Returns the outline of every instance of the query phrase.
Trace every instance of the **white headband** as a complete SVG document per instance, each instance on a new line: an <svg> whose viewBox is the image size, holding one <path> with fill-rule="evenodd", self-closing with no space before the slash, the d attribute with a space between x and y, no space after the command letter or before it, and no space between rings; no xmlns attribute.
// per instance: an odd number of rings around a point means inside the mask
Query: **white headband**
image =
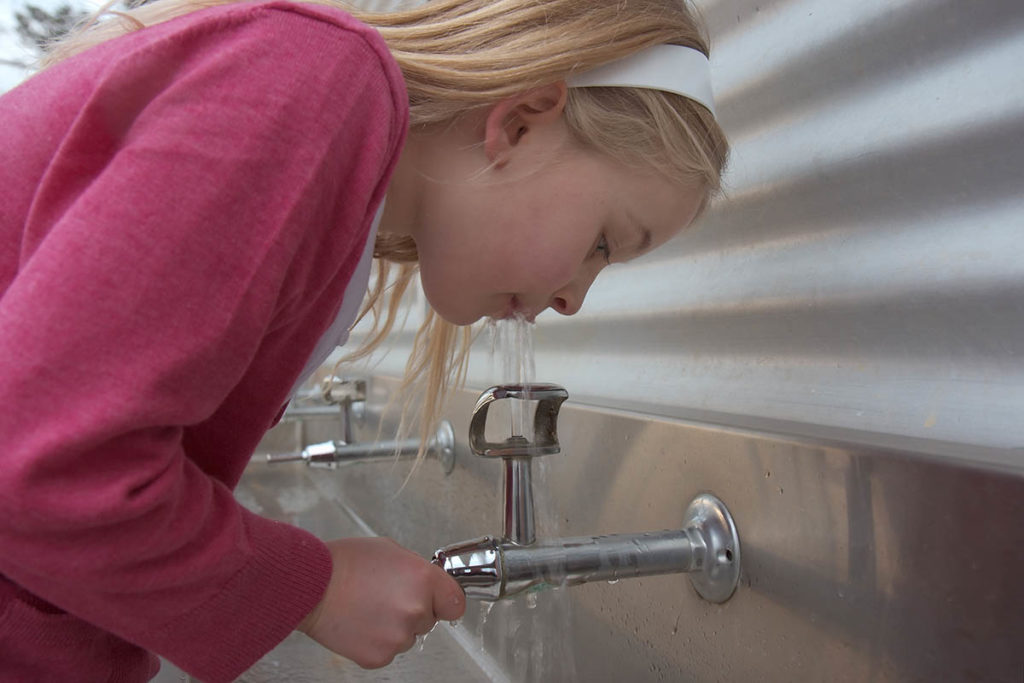
<svg viewBox="0 0 1024 683"><path fill-rule="evenodd" d="M663 44L647 48L627 57L572 76L566 80L569 87L635 87L661 90L681 95L702 104L714 115L715 111L710 79L710 65L707 57L698 50L678 45Z"/></svg>

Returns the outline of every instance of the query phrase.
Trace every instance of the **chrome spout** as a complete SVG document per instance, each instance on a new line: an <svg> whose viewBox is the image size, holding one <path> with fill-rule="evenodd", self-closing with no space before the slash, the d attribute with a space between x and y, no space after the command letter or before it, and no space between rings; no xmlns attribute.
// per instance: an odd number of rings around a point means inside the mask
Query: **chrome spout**
<svg viewBox="0 0 1024 683"><path fill-rule="evenodd" d="M557 436L557 418L560 406L569 397L565 389L555 384L538 384L528 385L512 384L492 387L482 393L473 411L469 431L469 445L475 454L484 457L501 457L504 463L504 538L516 544L529 545L535 541L534 511L532 489L531 458L538 456L556 454L561 451ZM484 435L489 409L496 401L505 399L536 403L531 436L513 434L502 442L489 442Z"/></svg>
<svg viewBox="0 0 1024 683"><path fill-rule="evenodd" d="M292 462L304 462L311 467L334 469L347 464L360 463L404 457L415 456L419 451L421 443L419 439L406 439L360 444L347 443L339 440L328 441L311 445L299 452L286 454L267 454L266 458L267 464L274 464ZM440 422L437 429L428 444L426 453L428 457L436 457L441 463L446 474L450 473L454 466L455 451L454 432L450 423L445 420Z"/></svg>
<svg viewBox="0 0 1024 683"><path fill-rule="evenodd" d="M739 579L740 557L738 536L730 515L722 502L710 494L701 494L689 505L684 529L634 534L619 534L558 539L526 546L488 536L448 546L437 551L432 560L458 582L470 598L493 601L547 588L675 573L689 573L691 582L701 597L712 602L724 602L733 594Z"/></svg>
<svg viewBox="0 0 1024 683"><path fill-rule="evenodd" d="M430 561L443 569L459 583L467 597L493 601L506 597L504 585L503 557L504 551L502 542L490 535L453 544L437 550Z"/></svg>

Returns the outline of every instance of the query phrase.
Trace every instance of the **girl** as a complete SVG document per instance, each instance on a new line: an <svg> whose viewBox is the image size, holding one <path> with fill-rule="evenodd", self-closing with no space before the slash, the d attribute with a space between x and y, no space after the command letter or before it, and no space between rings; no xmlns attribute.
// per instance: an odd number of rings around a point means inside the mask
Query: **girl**
<svg viewBox="0 0 1024 683"><path fill-rule="evenodd" d="M4 161L0 168L0 437L0 672L8 680L146 680L157 672L156 652L205 681L231 681L295 628L366 667L383 666L441 619L458 619L466 606L459 586L436 566L382 538L328 541L245 511L231 493L259 439L298 385L347 334L365 290L372 256L381 268L368 299L380 324L360 354L375 346L392 326L396 306L384 306L389 261L400 264L394 301L418 267L431 306L408 375L425 383L422 425L431 425L459 362L456 330L485 316L536 315L546 308L573 315L600 269L656 248L693 221L717 188L728 150L710 103L706 43L682 0L442 0L393 14L352 16L330 0L319 3L158 0L77 32L52 50L46 69L0 100Z"/></svg>

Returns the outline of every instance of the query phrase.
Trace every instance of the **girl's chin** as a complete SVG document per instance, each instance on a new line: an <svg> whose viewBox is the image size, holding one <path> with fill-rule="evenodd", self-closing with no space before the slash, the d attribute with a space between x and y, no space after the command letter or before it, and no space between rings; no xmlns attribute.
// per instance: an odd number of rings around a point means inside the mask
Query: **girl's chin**
<svg viewBox="0 0 1024 683"><path fill-rule="evenodd" d="M471 325L487 315L486 314L478 313L475 314L464 311L441 310L434 308L435 313L447 322L455 325L462 326Z"/></svg>
<svg viewBox="0 0 1024 683"><path fill-rule="evenodd" d="M474 317L470 316L450 316L439 313L437 314L447 322L459 326L467 326L473 324L485 316L481 315L478 315Z"/></svg>
<svg viewBox="0 0 1024 683"><path fill-rule="evenodd" d="M429 289L424 282L423 292L432 311L438 316L447 322L456 325L462 326L471 325L486 315L486 313L474 313L462 308L447 306L440 302L435 301L436 297L432 297Z"/></svg>

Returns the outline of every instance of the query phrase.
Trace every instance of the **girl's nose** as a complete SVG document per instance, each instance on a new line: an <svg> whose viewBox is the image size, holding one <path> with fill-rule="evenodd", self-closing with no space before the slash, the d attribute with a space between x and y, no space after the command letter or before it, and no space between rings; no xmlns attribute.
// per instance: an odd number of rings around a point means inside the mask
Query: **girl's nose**
<svg viewBox="0 0 1024 683"><path fill-rule="evenodd" d="M572 315L579 311L582 305L582 301L571 295L563 294L553 297L549 305L554 310L563 315Z"/></svg>
<svg viewBox="0 0 1024 683"><path fill-rule="evenodd" d="M573 315L581 309L586 295L595 277L581 274L574 280L564 287L554 293L549 303L549 307L561 314L566 316Z"/></svg>

